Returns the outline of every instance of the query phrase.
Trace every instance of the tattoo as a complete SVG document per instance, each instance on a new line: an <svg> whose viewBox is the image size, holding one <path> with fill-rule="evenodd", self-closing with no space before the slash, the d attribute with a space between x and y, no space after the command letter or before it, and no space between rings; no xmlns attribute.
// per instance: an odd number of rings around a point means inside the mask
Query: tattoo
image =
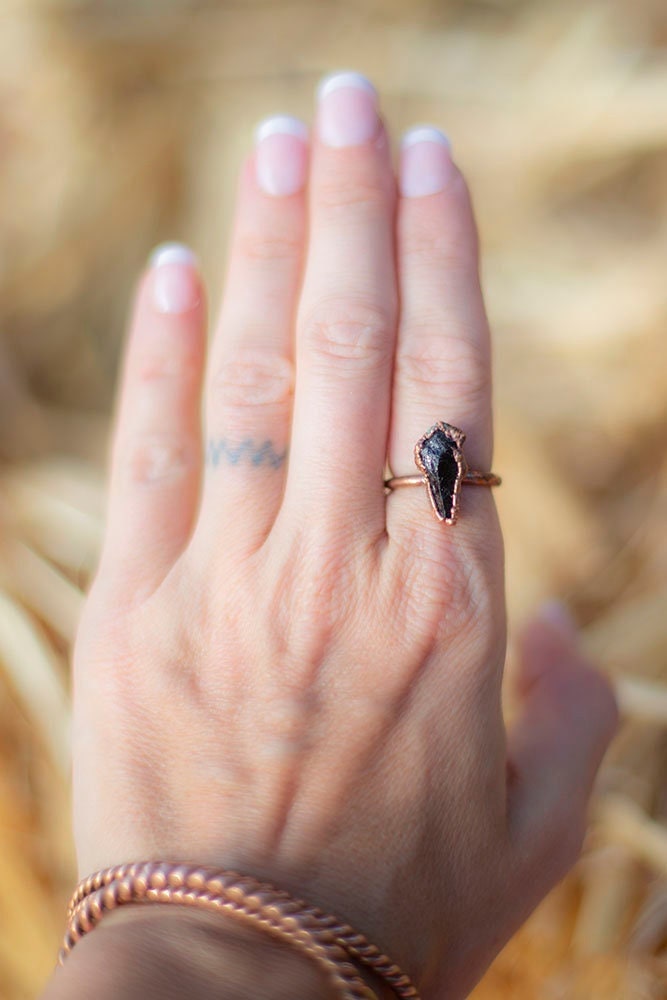
<svg viewBox="0 0 667 1000"><path fill-rule="evenodd" d="M224 438L209 439L207 443L205 464L214 468L224 464L237 465L249 459L250 464L257 466L267 464L277 469L283 464L287 455L287 448L281 455L276 452L271 441L265 441L260 447L252 439L246 439L240 444L232 445Z"/></svg>

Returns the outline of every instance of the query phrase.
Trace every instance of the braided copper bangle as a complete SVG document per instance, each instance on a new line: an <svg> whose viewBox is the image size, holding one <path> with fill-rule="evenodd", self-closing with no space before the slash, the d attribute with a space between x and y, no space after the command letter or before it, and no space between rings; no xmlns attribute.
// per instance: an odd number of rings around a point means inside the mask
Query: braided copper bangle
<svg viewBox="0 0 667 1000"><path fill-rule="evenodd" d="M347 1000L375 997L373 992L359 977L348 957L366 966L382 978L403 1000L419 1000L419 993L407 975L375 946L345 923L269 884L235 872L192 865L157 862L143 862L112 867L98 872L79 883L67 907L68 927L58 961L62 964L74 945L84 934L93 929L107 911L128 903L167 902L225 912L299 948L326 970L339 995Z"/></svg>

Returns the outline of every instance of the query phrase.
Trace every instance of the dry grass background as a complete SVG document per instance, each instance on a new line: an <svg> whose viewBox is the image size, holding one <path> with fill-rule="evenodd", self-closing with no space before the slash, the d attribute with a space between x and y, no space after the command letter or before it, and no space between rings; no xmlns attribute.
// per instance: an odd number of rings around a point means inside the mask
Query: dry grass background
<svg viewBox="0 0 667 1000"><path fill-rule="evenodd" d="M474 994L475 1000L640 1000L667 997L667 538L665 527L667 360L664 344L667 297L667 8L658 0L438 2L434 0L311 0L300 2L172 0L4 0L0 13L0 326L0 995L8 1000L35 997L52 967L63 924L63 906L74 879L67 784L68 654L103 527L107 434L124 319L133 281L151 245L166 238L186 239L198 250L211 287L219 290L237 165L259 117L283 110L310 118L313 89L321 73L343 66L363 70L377 82L393 134L418 121L432 121L447 129L475 194L484 248L484 276L496 347L497 466L505 477L497 496L506 537L510 623L514 626L542 597L557 594L568 600L583 627L586 645L617 683L625 719L600 775L582 860L502 953Z"/></svg>

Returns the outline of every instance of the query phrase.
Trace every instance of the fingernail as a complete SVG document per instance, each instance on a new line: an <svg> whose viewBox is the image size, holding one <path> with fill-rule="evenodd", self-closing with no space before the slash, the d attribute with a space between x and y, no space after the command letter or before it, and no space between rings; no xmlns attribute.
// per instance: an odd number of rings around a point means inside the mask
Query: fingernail
<svg viewBox="0 0 667 1000"><path fill-rule="evenodd" d="M444 133L431 126L417 126L406 132L402 138L400 180L401 194L406 197L421 197L438 193L445 188L452 169L451 148L450 141Z"/></svg>
<svg viewBox="0 0 667 1000"><path fill-rule="evenodd" d="M538 612L538 618L553 627L565 637L574 643L578 636L578 630L576 622L572 614L566 605L562 602L555 599L544 602Z"/></svg>
<svg viewBox="0 0 667 1000"><path fill-rule="evenodd" d="M150 256L149 264L152 269L152 294L154 306L158 312L179 314L192 310L200 303L200 289L197 271L198 263L195 253L184 245L177 243L166 243L157 247Z"/></svg>
<svg viewBox="0 0 667 1000"><path fill-rule="evenodd" d="M258 184L265 193L275 196L285 196L295 194L303 188L306 179L308 128L301 120L291 116L280 115L267 118L258 125L255 133L256 151L256 168Z"/></svg>
<svg viewBox="0 0 667 1000"><path fill-rule="evenodd" d="M317 96L319 107L318 125L320 138L324 144L337 148L359 145L374 138L378 130L378 95L372 83L361 74L351 71L333 73L323 78L317 88Z"/></svg>

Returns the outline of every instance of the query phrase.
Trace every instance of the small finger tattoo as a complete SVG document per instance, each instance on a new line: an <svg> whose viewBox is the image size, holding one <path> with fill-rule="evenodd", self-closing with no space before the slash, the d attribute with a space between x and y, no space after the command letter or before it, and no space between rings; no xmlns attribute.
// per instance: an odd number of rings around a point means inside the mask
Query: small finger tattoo
<svg viewBox="0 0 667 1000"><path fill-rule="evenodd" d="M234 444L223 438L212 439L207 440L206 455L206 466L216 468L223 465L229 465L250 464L254 466L268 465L274 468L279 468L285 461L287 454L287 448L281 454L275 450L272 441L266 441L259 445L251 439L246 439L239 444Z"/></svg>

